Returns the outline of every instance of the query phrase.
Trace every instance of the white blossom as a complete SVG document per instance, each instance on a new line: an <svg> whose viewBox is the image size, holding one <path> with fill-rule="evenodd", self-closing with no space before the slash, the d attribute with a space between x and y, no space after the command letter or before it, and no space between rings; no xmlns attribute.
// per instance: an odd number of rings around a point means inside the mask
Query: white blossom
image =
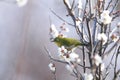
<svg viewBox="0 0 120 80"><path fill-rule="evenodd" d="M67 52L67 48L66 50L64 46L63 46L59 48L58 49L59 57L60 59L65 61L69 63L70 63L70 59L69 55L70 55L68 51Z"/></svg>
<svg viewBox="0 0 120 80"><path fill-rule="evenodd" d="M65 28L67 29L64 31L69 32L69 28Z"/></svg>
<svg viewBox="0 0 120 80"><path fill-rule="evenodd" d="M115 42L119 40L119 36L115 34L113 34L109 37L111 38L113 42Z"/></svg>
<svg viewBox="0 0 120 80"><path fill-rule="evenodd" d="M98 66L99 66L100 63L102 63L102 59L97 53L94 57L94 61L97 67Z"/></svg>
<svg viewBox="0 0 120 80"><path fill-rule="evenodd" d="M62 46L58 48L58 52L61 53L67 53L67 49L63 46Z"/></svg>
<svg viewBox="0 0 120 80"><path fill-rule="evenodd" d="M77 19L76 20L76 26L80 26L80 24L82 20L83 19L79 18Z"/></svg>
<svg viewBox="0 0 120 80"><path fill-rule="evenodd" d="M68 65L68 63L65 67L66 69L72 73L74 68L74 65Z"/></svg>
<svg viewBox="0 0 120 80"><path fill-rule="evenodd" d="M117 26L120 27L120 22L118 22Z"/></svg>
<svg viewBox="0 0 120 80"><path fill-rule="evenodd" d="M117 34L117 31L119 31L118 27L115 27L111 32L109 36L110 39L114 42L118 41L119 37L119 34Z"/></svg>
<svg viewBox="0 0 120 80"><path fill-rule="evenodd" d="M81 59L79 57L76 61L77 64L78 62L78 65L81 61Z"/></svg>
<svg viewBox="0 0 120 80"><path fill-rule="evenodd" d="M93 80L93 76L94 75L90 74L85 73L84 76L84 80Z"/></svg>
<svg viewBox="0 0 120 80"><path fill-rule="evenodd" d="M65 23L61 26L60 27L61 31L69 32L69 28L65 27L64 28Z"/></svg>
<svg viewBox="0 0 120 80"><path fill-rule="evenodd" d="M51 62L48 66L52 72L55 72L56 70L55 64L52 63Z"/></svg>
<svg viewBox="0 0 120 80"><path fill-rule="evenodd" d="M17 5L20 7L22 7L27 4L28 0L16 0Z"/></svg>
<svg viewBox="0 0 120 80"><path fill-rule="evenodd" d="M80 0L78 2L78 8L81 9L82 9L82 1Z"/></svg>
<svg viewBox="0 0 120 80"><path fill-rule="evenodd" d="M64 48L66 47L63 46L59 48L58 47L58 51L60 59L65 61L69 63L71 62L80 63L81 60L80 59L79 55L72 51L71 52L67 51L68 50Z"/></svg>
<svg viewBox="0 0 120 80"><path fill-rule="evenodd" d="M104 71L105 67L105 64L103 62L101 65L101 71Z"/></svg>
<svg viewBox="0 0 120 80"><path fill-rule="evenodd" d="M103 24L107 24L111 23L112 19L113 18L109 16L109 11L108 10L104 10L101 15L101 19L100 19Z"/></svg>
<svg viewBox="0 0 120 80"><path fill-rule="evenodd" d="M99 33L97 37L98 40L102 40L103 42L103 46L107 41L108 39L105 33Z"/></svg>
<svg viewBox="0 0 120 80"><path fill-rule="evenodd" d="M80 59L79 55L74 52L73 52L69 54L70 61L78 63L80 63L81 60Z"/></svg>
<svg viewBox="0 0 120 80"><path fill-rule="evenodd" d="M117 27L117 32L120 33L120 22L118 22Z"/></svg>
<svg viewBox="0 0 120 80"><path fill-rule="evenodd" d="M54 24L52 24L50 28L50 34L52 38L56 38L59 34Z"/></svg>

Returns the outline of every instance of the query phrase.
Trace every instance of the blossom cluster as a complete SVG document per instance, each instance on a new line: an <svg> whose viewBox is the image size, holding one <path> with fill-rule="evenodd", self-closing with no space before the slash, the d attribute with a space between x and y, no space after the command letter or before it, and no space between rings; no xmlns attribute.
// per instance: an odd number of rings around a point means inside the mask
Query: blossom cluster
<svg viewBox="0 0 120 80"><path fill-rule="evenodd" d="M61 60L66 62L69 64L66 64L65 68L71 73L73 73L74 70L78 63L79 65L81 61L81 60L78 54L74 52L76 51L74 49L70 50L70 51L65 48L65 46L60 46L62 47L58 47L58 54L59 60ZM63 27L62 25L60 28L61 31L59 31L56 29L55 25L52 24L50 28L50 35L52 39L53 37L53 39L59 36L61 36L65 35L60 32L63 31L69 32L68 31L68 29ZM93 58L95 65L97 66L101 65L101 70L102 72L105 68L105 66L102 60L101 55L100 57L97 53ZM98 34L98 40L103 40L103 44L105 44L107 41L107 37L103 32L102 34ZM93 76L90 72L89 76L87 73L85 73L84 78L84 80L92 80L93 78ZM54 64L50 63L49 66L50 70L53 72L55 72L56 67L52 65Z"/></svg>
<svg viewBox="0 0 120 80"><path fill-rule="evenodd" d="M58 47L58 55L59 59L68 63L69 64L66 64L67 71L68 69L71 73L72 72L76 65L76 64L80 64L80 60L81 62L79 55L78 54L74 52L74 49L70 50L66 49L65 46L60 46L62 47ZM59 36L66 37L62 32L62 31L69 32L69 29L63 26L65 25L65 24L61 26L60 27L60 31L57 30L55 26L55 25L52 24L50 28L50 33L51 39L54 39Z"/></svg>
<svg viewBox="0 0 120 80"><path fill-rule="evenodd" d="M16 4L20 7L22 7L27 4L28 0L16 0Z"/></svg>
<svg viewBox="0 0 120 80"><path fill-rule="evenodd" d="M102 6L105 5L103 1L105 0L98 0L98 3L97 3L93 5L94 2L92 1L86 1L86 4L83 5L82 0L76 0L79 2L75 3L75 1L74 0L72 4L70 0L63 0L68 12L68 16L70 16L73 21L74 25L73 23L72 26L74 26L77 34L78 34L81 42L89 44L86 46L80 46L80 52L78 52L76 51L76 47L70 50L68 50L68 48L62 44L62 45L58 46L58 60L62 61L66 63L65 68L71 73L78 78L78 75L75 75L80 73L81 80L102 80L102 79L106 80L105 77L109 75L108 74L107 72L111 66L114 55L118 58L119 49L120 43L120 22L119 22L113 26L112 21L114 21L115 18L118 17L117 12L112 12L114 11L114 7L113 6L113 10L109 9L110 5L109 3L108 6ZM60 27L60 31L57 30L55 26L55 25L52 24L50 28L50 39L55 39L55 38L60 36L64 38L64 39L68 37L66 35L61 32L64 31L68 32L69 30L69 29L65 27L65 24ZM111 51L115 49L115 50L109 65L104 62L105 57L106 58L109 58L108 55L108 54L113 53L113 51ZM114 64L115 68L114 69L114 77L115 79L112 80L114 80L116 79L117 71L116 66L117 61ZM83 73L81 72L77 71L78 66L82 67L84 72ZM78 55L80 54L77 53L82 53L82 57ZM71 25L71 24L72 23L67 22L67 23ZM63 42L64 44L68 42L66 42L60 41ZM87 66L87 63L89 63L89 66ZM76 4L77 4L78 5L73 5ZM98 4L98 6L95 5ZM111 48L108 47L110 46ZM106 9L104 8L106 7ZM120 12L119 10L118 12ZM62 20L64 20L63 18ZM114 49L112 49L113 47ZM118 52L117 50L118 48ZM106 56L107 54L107 57Z"/></svg>
<svg viewBox="0 0 120 80"><path fill-rule="evenodd" d="M101 22L106 25L106 24L110 24L112 20L112 17L108 14L110 13L109 10L104 10L101 15Z"/></svg>
<svg viewBox="0 0 120 80"><path fill-rule="evenodd" d="M64 27L65 23L63 23L61 27L60 25L60 31L57 30L54 24L51 24L50 31L50 38L53 39L59 36L66 37L68 37L61 32L69 32L69 29L66 27Z"/></svg>

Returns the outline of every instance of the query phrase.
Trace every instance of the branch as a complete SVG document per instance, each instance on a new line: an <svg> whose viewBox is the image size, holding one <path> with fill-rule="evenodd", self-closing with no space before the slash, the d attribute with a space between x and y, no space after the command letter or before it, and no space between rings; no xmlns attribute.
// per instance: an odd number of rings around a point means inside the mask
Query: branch
<svg viewBox="0 0 120 80"><path fill-rule="evenodd" d="M116 1L110 13L111 14L112 13L119 2L119 0L116 0Z"/></svg>
<svg viewBox="0 0 120 80"><path fill-rule="evenodd" d="M67 64L69 63L61 60L55 59L51 56L51 55L50 51L45 47L44 48L46 51L50 59L54 61L59 62L66 64Z"/></svg>
<svg viewBox="0 0 120 80"><path fill-rule="evenodd" d="M73 0L71 8L72 11L74 8L75 0Z"/></svg>
<svg viewBox="0 0 120 80"><path fill-rule="evenodd" d="M115 80L119 80L117 78L119 77L120 73L120 69L119 69L116 74L116 76L112 79Z"/></svg>
<svg viewBox="0 0 120 80"><path fill-rule="evenodd" d="M118 78L117 77L118 72L117 71L117 64L119 52L120 46L119 46L117 50L117 53L115 58L115 62L114 73L114 79Z"/></svg>
<svg viewBox="0 0 120 80"><path fill-rule="evenodd" d="M97 22L97 18L95 16L94 21L94 25L92 37L93 41L93 46L95 43L94 44L95 41L95 37L96 29L97 25L96 27Z"/></svg>
<svg viewBox="0 0 120 80"><path fill-rule="evenodd" d="M91 69L91 67L90 66L86 66L79 64L78 65L84 68Z"/></svg>
<svg viewBox="0 0 120 80"><path fill-rule="evenodd" d="M110 54L110 53L114 48L118 43L119 45L120 37L117 42L116 40L116 43L103 55L105 56Z"/></svg>
<svg viewBox="0 0 120 80"><path fill-rule="evenodd" d="M76 27L76 18L72 10L71 10L66 2L66 0L63 0L64 3L66 7L68 12L74 23L74 26L78 35L79 35L81 42L83 42L82 38L82 34L79 28L78 27L77 25Z"/></svg>
<svg viewBox="0 0 120 80"><path fill-rule="evenodd" d="M109 8L111 3L112 3L112 0L110 0L106 8L107 11L108 9Z"/></svg>
<svg viewBox="0 0 120 80"><path fill-rule="evenodd" d="M64 22L65 22L69 25L74 26L74 25L68 22L58 15L51 9L49 10L57 17Z"/></svg>

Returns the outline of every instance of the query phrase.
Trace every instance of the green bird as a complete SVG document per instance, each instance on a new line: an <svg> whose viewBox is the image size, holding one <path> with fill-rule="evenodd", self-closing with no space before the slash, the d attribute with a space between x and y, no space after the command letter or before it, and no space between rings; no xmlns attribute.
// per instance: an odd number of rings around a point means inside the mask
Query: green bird
<svg viewBox="0 0 120 80"><path fill-rule="evenodd" d="M72 50L72 49L77 47L80 46L87 46L89 44L82 43L78 40L73 38L70 38L62 37L59 36L55 38L55 40L54 38L52 42L55 42L58 47L64 46L68 51Z"/></svg>

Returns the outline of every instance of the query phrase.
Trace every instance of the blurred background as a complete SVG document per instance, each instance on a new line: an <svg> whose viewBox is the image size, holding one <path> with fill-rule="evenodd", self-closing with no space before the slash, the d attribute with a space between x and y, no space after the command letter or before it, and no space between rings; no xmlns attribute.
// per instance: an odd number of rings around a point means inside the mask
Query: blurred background
<svg viewBox="0 0 120 80"><path fill-rule="evenodd" d="M53 80L53 76L50 71L48 67L48 65L50 62L49 58L44 48L45 45L53 54L54 56L57 52L57 47L50 42L49 37L49 29L50 25L49 16L51 19L52 23L59 27L63 22L58 19L57 17L53 15L49 9L50 8L53 10L59 15L63 17L65 17L67 13L66 12L65 7L63 4L62 0L47 0L49 1L43 0L29 0L26 6L19 8L16 4L8 3L7 3L3 1L0 2L0 80ZM59 62L57 66L56 64L57 70L57 79L60 80L66 80L66 77L68 80L72 79L71 80L75 77L70 77L66 69L64 69L64 65L61 65ZM69 27L70 30L71 32L67 35L73 37L73 36L76 37L78 36L73 32L71 30L75 30L74 29L73 27Z"/></svg>
<svg viewBox="0 0 120 80"><path fill-rule="evenodd" d="M0 80L53 80L53 74L52 76L50 69L49 71L48 65L50 62L49 58L44 48L45 45L50 50L52 49L53 54L55 54L55 52L52 48L57 46L50 43L49 38L49 30L50 24L49 17L51 17L51 20L53 24L54 22L56 26L60 26L62 24L62 20L60 23L60 20L52 14L49 8L52 8L56 12L61 15L65 16L65 7L63 4L62 0L52 0L48 1L44 0L29 0L27 4L23 7L19 7L15 4L2 1L0 3L0 48ZM59 80L63 79L64 76L66 76L66 73L64 72L63 71L61 75L59 72L61 67L58 66L58 69L57 74L61 76L56 76L60 79ZM9 0L7 1L11 2Z"/></svg>

